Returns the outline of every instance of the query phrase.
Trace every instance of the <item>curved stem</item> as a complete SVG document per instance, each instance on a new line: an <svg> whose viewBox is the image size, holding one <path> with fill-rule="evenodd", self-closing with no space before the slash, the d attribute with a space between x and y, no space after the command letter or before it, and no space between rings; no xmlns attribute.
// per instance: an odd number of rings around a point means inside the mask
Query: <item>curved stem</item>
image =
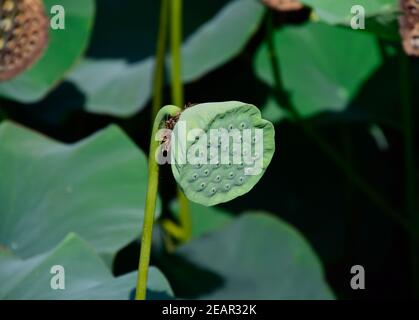
<svg viewBox="0 0 419 320"><path fill-rule="evenodd" d="M171 75L171 83L173 104L179 106L184 106L184 94L182 82L181 54L182 34L182 0L171 0ZM179 214L180 224L183 231L182 241L187 241L191 235L191 219L189 202L178 186L177 191L177 195L180 213Z"/></svg>
<svg viewBox="0 0 419 320"><path fill-rule="evenodd" d="M148 184L146 196L146 201L142 236L140 257L139 261L136 294L136 300L145 300L146 296L147 280L151 249L152 238L152 234L158 187L159 167L155 158L156 152L161 142L155 139L155 138L158 131L161 127L164 120L169 116L174 116L182 110L175 106L170 105L162 108L158 113L155 119L150 140L150 147L148 163Z"/></svg>
<svg viewBox="0 0 419 320"><path fill-rule="evenodd" d="M182 228L177 224L171 220L169 219L165 219L161 221L161 224L164 230L165 230L173 237L178 240L182 241L184 238L184 232Z"/></svg>

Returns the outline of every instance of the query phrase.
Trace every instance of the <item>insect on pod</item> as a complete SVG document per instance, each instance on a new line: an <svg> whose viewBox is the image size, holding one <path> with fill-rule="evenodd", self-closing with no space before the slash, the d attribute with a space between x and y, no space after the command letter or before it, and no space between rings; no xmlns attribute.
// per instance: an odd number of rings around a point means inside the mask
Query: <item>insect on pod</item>
<svg viewBox="0 0 419 320"><path fill-rule="evenodd" d="M299 10L303 8L303 4L300 1L296 0L261 0L265 5L275 10L280 11L295 11Z"/></svg>
<svg viewBox="0 0 419 320"><path fill-rule="evenodd" d="M45 11L44 5L42 0L0 0L0 81L9 80L20 74L36 62L41 56L48 42L48 20Z"/></svg>
<svg viewBox="0 0 419 320"><path fill-rule="evenodd" d="M403 13L400 18L400 33L402 37L403 41L403 46L406 53L411 56L419 56L419 0L401 0L400 2L401 8Z"/></svg>
<svg viewBox="0 0 419 320"><path fill-rule="evenodd" d="M174 128L171 146L171 167L175 178L189 200L206 206L210 206L220 203L229 201L250 191L263 175L273 156L275 149L275 134L273 125L269 121L262 119L259 109L253 105L235 101L215 103L204 103L188 108L182 112Z"/></svg>

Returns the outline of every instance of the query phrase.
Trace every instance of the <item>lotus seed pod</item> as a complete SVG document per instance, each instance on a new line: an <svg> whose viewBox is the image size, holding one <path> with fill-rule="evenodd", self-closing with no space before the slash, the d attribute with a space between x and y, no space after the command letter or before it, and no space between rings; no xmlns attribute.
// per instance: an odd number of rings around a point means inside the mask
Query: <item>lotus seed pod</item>
<svg viewBox="0 0 419 320"><path fill-rule="evenodd" d="M206 206L210 206L229 201L250 191L263 175L272 158L275 149L274 130L272 123L261 118L261 114L258 108L252 105L236 101L198 104L188 108L182 112L174 128L171 144L171 167L175 178L189 200Z"/></svg>
<svg viewBox="0 0 419 320"><path fill-rule="evenodd" d="M42 55L48 43L48 35L49 21L46 14L44 2L41 0L0 0L0 81L12 79L20 74L35 63Z"/></svg>
<svg viewBox="0 0 419 320"><path fill-rule="evenodd" d="M404 49L407 54L411 56L419 56L419 0L401 0L400 3L402 14L399 19L400 21L400 33L402 37L402 41Z"/></svg>

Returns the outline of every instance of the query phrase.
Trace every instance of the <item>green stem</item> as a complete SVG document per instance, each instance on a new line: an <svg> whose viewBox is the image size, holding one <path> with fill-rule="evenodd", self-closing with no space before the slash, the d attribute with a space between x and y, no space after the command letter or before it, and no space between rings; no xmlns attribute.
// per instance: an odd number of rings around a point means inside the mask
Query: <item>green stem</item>
<svg viewBox="0 0 419 320"><path fill-rule="evenodd" d="M184 97L182 81L181 74L182 69L181 66L181 55L182 33L182 0L171 0L171 67L171 81L172 95L173 103L179 107L183 107L184 103Z"/></svg>
<svg viewBox="0 0 419 320"><path fill-rule="evenodd" d="M162 126L162 124L167 117L176 115L182 110L175 106L170 105L162 108L158 113L155 119L150 140L150 147L148 163L148 184L146 196L146 201L142 234L141 249L138 269L138 273L136 293L136 300L145 300L146 298L147 278L150 259L152 238L152 233L158 188L159 168L155 158L156 152L160 144L155 138L158 131Z"/></svg>
<svg viewBox="0 0 419 320"><path fill-rule="evenodd" d="M307 136L319 147L321 151L327 155L344 174L354 186L355 186L386 214L395 221L407 230L414 234L417 240L419 240L419 236L416 229L411 227L386 200L355 171L351 166L346 163L345 159L338 154L323 138L315 129L304 120L298 111L292 104L287 97L284 97L285 92L284 92L280 75L280 69L273 34L274 29L272 12L268 12L267 25L267 33L268 45L272 71L275 83L275 92L281 104L289 111L293 118Z"/></svg>
<svg viewBox="0 0 419 320"><path fill-rule="evenodd" d="M419 216L417 215L416 204L416 181L415 172L414 149L414 129L412 103L411 98L412 94L411 90L412 86L411 82L410 63L409 58L401 51L400 64L400 96L401 100L404 142L404 166L405 196L405 205L406 215L414 228L419 227ZM410 248L411 268L413 295L414 297L418 297L419 293L419 279L418 270L419 266L418 255L418 247L414 239L411 239Z"/></svg>
<svg viewBox="0 0 419 320"><path fill-rule="evenodd" d="M153 122L159 110L163 104L163 90L164 84L165 56L166 50L167 34L169 14L169 0L162 0L161 3L159 23L158 40L157 39L156 57L154 73L153 84L153 92L152 111L151 118Z"/></svg>
<svg viewBox="0 0 419 320"><path fill-rule="evenodd" d="M180 222L183 232L183 236L180 238L181 242L186 242L191 238L192 232L192 224L190 210L190 205L188 200L180 188L178 186L177 191L177 196L179 204L179 218Z"/></svg>
<svg viewBox="0 0 419 320"><path fill-rule="evenodd" d="M182 34L182 0L171 0L171 78L171 83L173 104L182 107L184 106L184 94L182 80L181 56ZM191 219L189 202L178 186L177 193L180 213L179 214L180 224L184 233L182 238L185 242L191 237Z"/></svg>

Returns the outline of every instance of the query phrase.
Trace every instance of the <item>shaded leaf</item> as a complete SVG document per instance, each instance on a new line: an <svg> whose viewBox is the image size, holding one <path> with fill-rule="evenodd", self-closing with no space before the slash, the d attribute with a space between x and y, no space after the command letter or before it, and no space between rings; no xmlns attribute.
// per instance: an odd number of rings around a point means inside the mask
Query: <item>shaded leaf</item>
<svg viewBox="0 0 419 320"><path fill-rule="evenodd" d="M244 47L249 39L256 31L263 17L264 9L262 5L257 1L253 0L235 0L226 5L217 15L198 29L195 33L190 36L184 44L182 50L182 58L183 64L182 77L184 81L191 81L195 80L227 62L239 53Z"/></svg>
<svg viewBox="0 0 419 320"><path fill-rule="evenodd" d="M322 268L319 260L305 239L293 228L284 222L265 213L251 213L243 215L232 223L220 230L194 240L178 249L175 256L170 257L166 262L170 264L170 268L165 271L177 295L190 298L211 299L330 299L334 297L324 279Z"/></svg>
<svg viewBox="0 0 419 320"><path fill-rule="evenodd" d="M130 116L144 107L150 96L152 88L151 89L153 63L152 59L146 59L138 63L133 64L129 64L122 60L96 60L84 59L78 66L68 77L69 80L76 84L86 97L86 101L85 108L89 111L95 113L126 117Z"/></svg>
<svg viewBox="0 0 419 320"><path fill-rule="evenodd" d="M75 234L69 234L66 238L50 251L29 259L23 260L5 251L0 251L0 281L2 285L0 289L0 299L21 299L32 300L45 299L52 300L63 299L67 300L71 299L90 300L102 299L107 300L129 300L136 285L136 272L115 278L99 256L95 253L94 249ZM172 294L170 285L157 268L151 268L149 272L148 295L155 295L159 294L169 298ZM65 290L55 290L51 288L51 280L54 275L50 272L52 267L60 264L64 269Z"/></svg>

